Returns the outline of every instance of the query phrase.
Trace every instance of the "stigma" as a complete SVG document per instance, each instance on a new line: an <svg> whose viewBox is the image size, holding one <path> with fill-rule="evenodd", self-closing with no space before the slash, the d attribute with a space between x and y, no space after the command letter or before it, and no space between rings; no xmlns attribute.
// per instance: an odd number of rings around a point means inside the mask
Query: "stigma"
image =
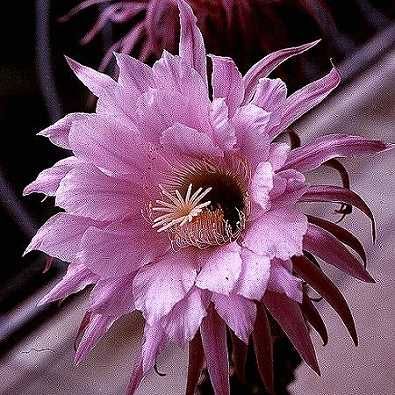
<svg viewBox="0 0 395 395"><path fill-rule="evenodd" d="M212 187L205 188L199 187L192 195L192 184L189 185L184 198L178 190L175 190L173 195L161 185L159 185L162 195L169 201L159 200L155 200L159 207L152 207L153 212L165 213L154 219L153 228L160 228L156 231L161 232L175 226L181 227L186 224L191 222L194 218L201 214L203 210L211 204L210 200L200 203L204 198L212 189Z"/></svg>

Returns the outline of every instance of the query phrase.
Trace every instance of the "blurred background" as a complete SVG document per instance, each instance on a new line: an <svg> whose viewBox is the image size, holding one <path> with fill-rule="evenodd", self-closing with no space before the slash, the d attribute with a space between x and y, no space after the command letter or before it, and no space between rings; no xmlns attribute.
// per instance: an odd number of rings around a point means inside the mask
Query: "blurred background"
<svg viewBox="0 0 395 395"><path fill-rule="evenodd" d="M0 148L0 216L2 256L0 268L0 393L9 395L30 394L122 394L128 381L142 328L141 318L137 315L124 318L113 327L88 358L78 368L73 365L73 341L84 311L84 292L62 302L40 307L35 306L38 301L64 273L65 265L57 260L45 273L46 257L36 252L22 258L23 251L40 224L56 211L51 200L40 202L40 196L22 197L22 190L41 170L68 155L35 134L70 111L92 111L94 102L66 66L63 55L67 54L84 64L96 67L100 65L108 49L134 25L141 22L145 16L139 14L124 23L107 23L89 44L81 46L79 41L95 23L104 5L94 5L64 22L58 20L79 2L72 0L26 0L22 3L14 1L2 4L0 76L0 125L2 133ZM295 127L303 141L317 135L341 132L368 136L394 142L395 100L395 3L388 0L351 0L345 1L274 0L254 2L254 40L249 46L225 44L230 40L218 22L209 28L216 32L215 39L208 40L208 51L234 56L243 71L270 50L296 45L322 37L323 42L307 54L289 62L276 73L294 89L322 75L330 69L329 57L338 66L343 78L342 86L317 109L299 121ZM370 285L350 281L333 269L331 274L349 302L355 317L361 344L355 349L338 318L324 302L318 304L330 333L330 343L324 348L314 336L322 373L321 379L302 364L296 372L296 379L289 389L291 394L319 394L370 395L395 393L394 305L395 301L393 283L395 268L393 261L395 218L395 157L392 151L379 156L361 160L343 161L352 176L352 188L369 203L376 218L379 234L376 246L369 239L369 224L356 211L345 220L345 225L360 237L367 249L371 272L378 284ZM187 356L184 350L168 349L158 363L166 378L152 373L143 383L139 394L183 394ZM141 56L142 43L137 40L133 55ZM333 218L333 206L322 212L329 218ZM319 177L336 178L329 170ZM155 59L155 53L145 59L149 63ZM114 73L111 61L105 70Z"/></svg>

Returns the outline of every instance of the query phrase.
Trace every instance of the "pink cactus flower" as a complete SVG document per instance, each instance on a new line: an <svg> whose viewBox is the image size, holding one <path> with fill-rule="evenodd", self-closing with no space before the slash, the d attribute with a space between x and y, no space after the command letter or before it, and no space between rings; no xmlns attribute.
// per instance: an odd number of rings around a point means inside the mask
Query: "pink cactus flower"
<svg viewBox="0 0 395 395"><path fill-rule="evenodd" d="M340 315L355 342L357 338L353 318L342 295L314 262L314 255L361 281L374 281L347 245L366 261L364 250L356 238L338 225L303 213L299 202L336 202L357 207L373 221L372 213L362 199L348 188L329 185L309 185L303 175L338 157L375 153L388 149L389 145L362 137L339 134L322 137L296 149L275 140L296 120L321 102L341 81L335 67L325 76L288 96L283 80L269 78L270 73L283 62L313 47L316 42L271 53L256 64L243 76L231 58L210 55L213 72L208 80L205 45L191 8L184 0L178 0L181 25L179 56L165 52L152 68L126 54L115 54L120 72L117 80L68 59L71 69L98 99L96 113L72 113L41 132L55 144L72 151L72 155L39 174L37 179L25 188L25 194L36 192L55 197L55 205L65 210L50 218L35 235L26 251L37 250L70 263L67 274L40 303L47 303L67 296L93 284L88 310L81 325L75 360L79 363L118 318L135 310L141 311L146 321L142 348L127 391L132 395L145 374L153 367L158 354L168 342L185 346L189 343L190 361L186 393L192 394L205 361L216 394L229 394L229 366L226 335L227 327L244 343L253 342L262 379L270 390L273 384L271 341L268 313L277 321L308 365L318 373L319 369L306 321L310 322L326 342L325 326L304 290L305 282L322 295Z"/></svg>

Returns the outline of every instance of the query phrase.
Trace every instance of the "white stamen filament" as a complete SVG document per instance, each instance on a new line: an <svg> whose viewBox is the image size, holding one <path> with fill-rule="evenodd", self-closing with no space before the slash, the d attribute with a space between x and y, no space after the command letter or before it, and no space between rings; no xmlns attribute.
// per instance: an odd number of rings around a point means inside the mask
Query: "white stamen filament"
<svg viewBox="0 0 395 395"><path fill-rule="evenodd" d="M160 200L156 200L156 202L160 207L153 207L151 211L166 213L154 219L153 229L159 227L158 232L164 231L176 225L181 226L191 222L193 218L202 213L203 209L211 204L211 200L201 203L202 199L212 190L211 186L205 189L199 188L192 195L192 184L189 185L184 199L178 189L175 192L175 196L170 193L161 185L159 186L163 195L171 201L167 202Z"/></svg>

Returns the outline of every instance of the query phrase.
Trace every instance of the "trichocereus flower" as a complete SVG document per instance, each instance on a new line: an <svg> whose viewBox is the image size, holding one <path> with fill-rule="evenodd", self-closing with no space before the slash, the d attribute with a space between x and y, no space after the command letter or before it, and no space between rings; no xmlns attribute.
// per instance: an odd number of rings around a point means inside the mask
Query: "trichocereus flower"
<svg viewBox="0 0 395 395"><path fill-rule="evenodd" d="M192 395L203 365L207 368L216 394L229 394L228 327L235 341L253 344L263 382L270 390L273 384L270 317L278 323L307 364L318 372L318 365L308 328L308 322L327 340L325 325L307 294L306 283L324 297L342 318L356 344L357 338L353 318L344 298L316 263L316 256L361 281L374 282L350 248L365 261L364 249L352 234L333 222L304 214L300 202L336 202L357 207L373 220L372 213L362 199L348 188L330 185L309 185L303 175L338 157L379 152L391 147L381 142L344 134L326 135L294 149L277 139L297 119L322 101L341 81L335 68L322 78L289 95L284 81L267 77L282 62L311 48L316 42L271 53L253 65L243 77L231 58L210 55L213 71L208 79L205 45L190 5L179 0L181 28L178 56L167 52L151 67L125 54L115 54L119 68L118 81L69 59L70 68L98 99L95 113L72 113L41 132L55 144L71 151L72 155L39 174L38 178L25 188L25 194L36 192L55 197L55 205L65 210L50 218L39 230L26 250L35 249L70 263L66 275L44 298L41 303L57 300L93 284L86 313L79 330L75 362L81 361L120 316L139 309L146 321L141 348L128 390L132 395L146 373L154 366L158 354L168 343L189 347L190 357L186 392Z"/></svg>

